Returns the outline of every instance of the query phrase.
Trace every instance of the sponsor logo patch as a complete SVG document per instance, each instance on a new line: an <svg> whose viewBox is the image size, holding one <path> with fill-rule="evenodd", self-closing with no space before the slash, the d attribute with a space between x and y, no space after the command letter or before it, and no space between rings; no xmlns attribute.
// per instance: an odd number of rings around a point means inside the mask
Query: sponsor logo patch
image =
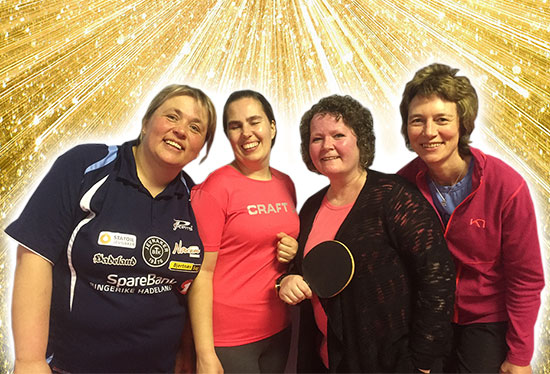
<svg viewBox="0 0 550 374"><path fill-rule="evenodd" d="M193 227L189 221L174 219L173 230L174 231L181 229L189 231L193 231Z"/></svg>
<svg viewBox="0 0 550 374"><path fill-rule="evenodd" d="M102 253L96 253L93 257L93 264L99 264L117 266L126 266L131 267L135 266L137 262L136 258L132 256L131 258L125 258L121 255L115 257L110 254L106 256Z"/></svg>
<svg viewBox="0 0 550 374"><path fill-rule="evenodd" d="M107 284L112 285L116 287L142 287L149 286L168 285L172 285L177 283L176 279L163 277L155 274L150 273L145 276L138 276L122 277L117 274L111 274L107 275Z"/></svg>
<svg viewBox="0 0 550 374"><path fill-rule="evenodd" d="M188 247L183 246L181 239L180 241L175 243L174 248L172 252L172 254L188 254L190 257L195 258L199 258L200 256L200 249L198 246L192 245Z"/></svg>
<svg viewBox="0 0 550 374"><path fill-rule="evenodd" d="M170 257L170 248L167 242L163 239L159 237L155 236L149 236L145 241L142 248L142 256L144 260L149 266L154 267L160 267L166 264Z"/></svg>
<svg viewBox="0 0 550 374"><path fill-rule="evenodd" d="M97 244L98 243L100 245L117 247L128 248L132 249L136 247L136 236L131 234L127 234L107 231L103 231L99 233Z"/></svg>
<svg viewBox="0 0 550 374"><path fill-rule="evenodd" d="M191 284L193 280L187 280L183 282L180 287L180 293L184 295L187 294L188 291Z"/></svg>
<svg viewBox="0 0 550 374"><path fill-rule="evenodd" d="M201 265L196 264L192 263L176 261L171 261L169 265L169 269L173 271L196 273L200 270Z"/></svg>
<svg viewBox="0 0 550 374"><path fill-rule="evenodd" d="M106 284L90 282L89 283L96 291L113 293L134 294L155 294L167 292L171 292L173 288L172 287L177 283L176 279L163 277L155 274L150 274L139 276L122 277L117 274L108 274Z"/></svg>

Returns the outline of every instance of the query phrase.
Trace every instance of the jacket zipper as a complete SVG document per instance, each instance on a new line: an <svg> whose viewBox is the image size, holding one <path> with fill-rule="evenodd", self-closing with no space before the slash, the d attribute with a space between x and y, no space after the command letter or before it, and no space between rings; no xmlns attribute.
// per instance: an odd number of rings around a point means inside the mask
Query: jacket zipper
<svg viewBox="0 0 550 374"><path fill-rule="evenodd" d="M455 291L455 295L454 310L453 315L452 322L458 323L458 299L459 295L458 292L459 288L458 286L462 271L462 265L456 262L455 261L456 272ZM447 239L447 234L452 220L457 210L461 206L475 194L479 189L483 183L483 176L481 176L478 187L467 196L454 210L450 217L446 227L444 235L445 239ZM441 217L440 218L442 225L443 223ZM439 217L439 212L436 210Z"/></svg>

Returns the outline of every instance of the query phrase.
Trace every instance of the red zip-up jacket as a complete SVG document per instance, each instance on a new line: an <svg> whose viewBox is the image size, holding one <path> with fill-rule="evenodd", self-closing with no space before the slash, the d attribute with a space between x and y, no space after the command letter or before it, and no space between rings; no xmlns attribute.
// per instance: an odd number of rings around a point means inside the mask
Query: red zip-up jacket
<svg viewBox="0 0 550 374"><path fill-rule="evenodd" d="M513 364L523 366L530 364L534 348L534 327L540 305L540 293L544 286L544 277L534 207L525 181L517 172L500 160L471 147L474 163L472 179L472 192L457 207L452 214L445 230L445 238L455 261L457 278L453 322L460 324L482 323L508 321L506 339L509 349L507 360ZM397 173L414 183L437 212L427 182L427 165L417 157Z"/></svg>

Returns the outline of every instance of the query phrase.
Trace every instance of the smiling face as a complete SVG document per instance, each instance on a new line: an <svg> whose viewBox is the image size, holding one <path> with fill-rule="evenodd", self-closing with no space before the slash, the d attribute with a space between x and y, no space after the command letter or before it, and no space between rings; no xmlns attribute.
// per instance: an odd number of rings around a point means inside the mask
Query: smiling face
<svg viewBox="0 0 550 374"><path fill-rule="evenodd" d="M257 171L269 167L269 159L272 141L276 133L275 122L269 122L260 102L253 98L245 97L232 102L227 108L227 134L235 156L235 161L241 170Z"/></svg>
<svg viewBox="0 0 550 374"><path fill-rule="evenodd" d="M167 100L155 111L151 117L142 127L142 139L139 145L143 152L144 156L154 164L159 166L180 169L188 163L197 157L204 144L207 130L208 116L208 111L193 98L189 96L176 96Z"/></svg>
<svg viewBox="0 0 550 374"><path fill-rule="evenodd" d="M407 131L411 147L426 164L431 168L439 168L452 167L460 163L462 159L459 153L458 145L460 134L459 120L456 103L443 100L437 96L434 95L427 97L416 95L410 103L408 115Z"/></svg>
<svg viewBox="0 0 550 374"><path fill-rule="evenodd" d="M317 114L311 119L310 131L309 153L316 170L330 179L335 178L348 178L361 174L365 171L360 165L360 153L357 143L357 138L353 131L344 123L342 119L336 119L333 115L327 114Z"/></svg>

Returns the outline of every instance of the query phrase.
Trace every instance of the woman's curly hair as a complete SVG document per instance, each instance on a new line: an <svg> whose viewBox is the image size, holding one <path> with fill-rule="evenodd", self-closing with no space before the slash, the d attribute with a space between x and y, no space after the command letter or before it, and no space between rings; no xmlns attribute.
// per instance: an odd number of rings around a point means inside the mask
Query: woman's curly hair
<svg viewBox="0 0 550 374"><path fill-rule="evenodd" d="M360 155L360 167L366 169L371 166L374 158L375 146L375 137L373 129L373 120L371 112L355 99L348 95L343 96L339 95L332 95L322 99L311 107L302 117L300 124L301 146L301 155L308 169L319 174L312 161L309 153L309 149L311 130L311 122L314 116L319 115L329 115L334 117L338 120L342 119L345 125L351 129L357 138L357 145Z"/></svg>

